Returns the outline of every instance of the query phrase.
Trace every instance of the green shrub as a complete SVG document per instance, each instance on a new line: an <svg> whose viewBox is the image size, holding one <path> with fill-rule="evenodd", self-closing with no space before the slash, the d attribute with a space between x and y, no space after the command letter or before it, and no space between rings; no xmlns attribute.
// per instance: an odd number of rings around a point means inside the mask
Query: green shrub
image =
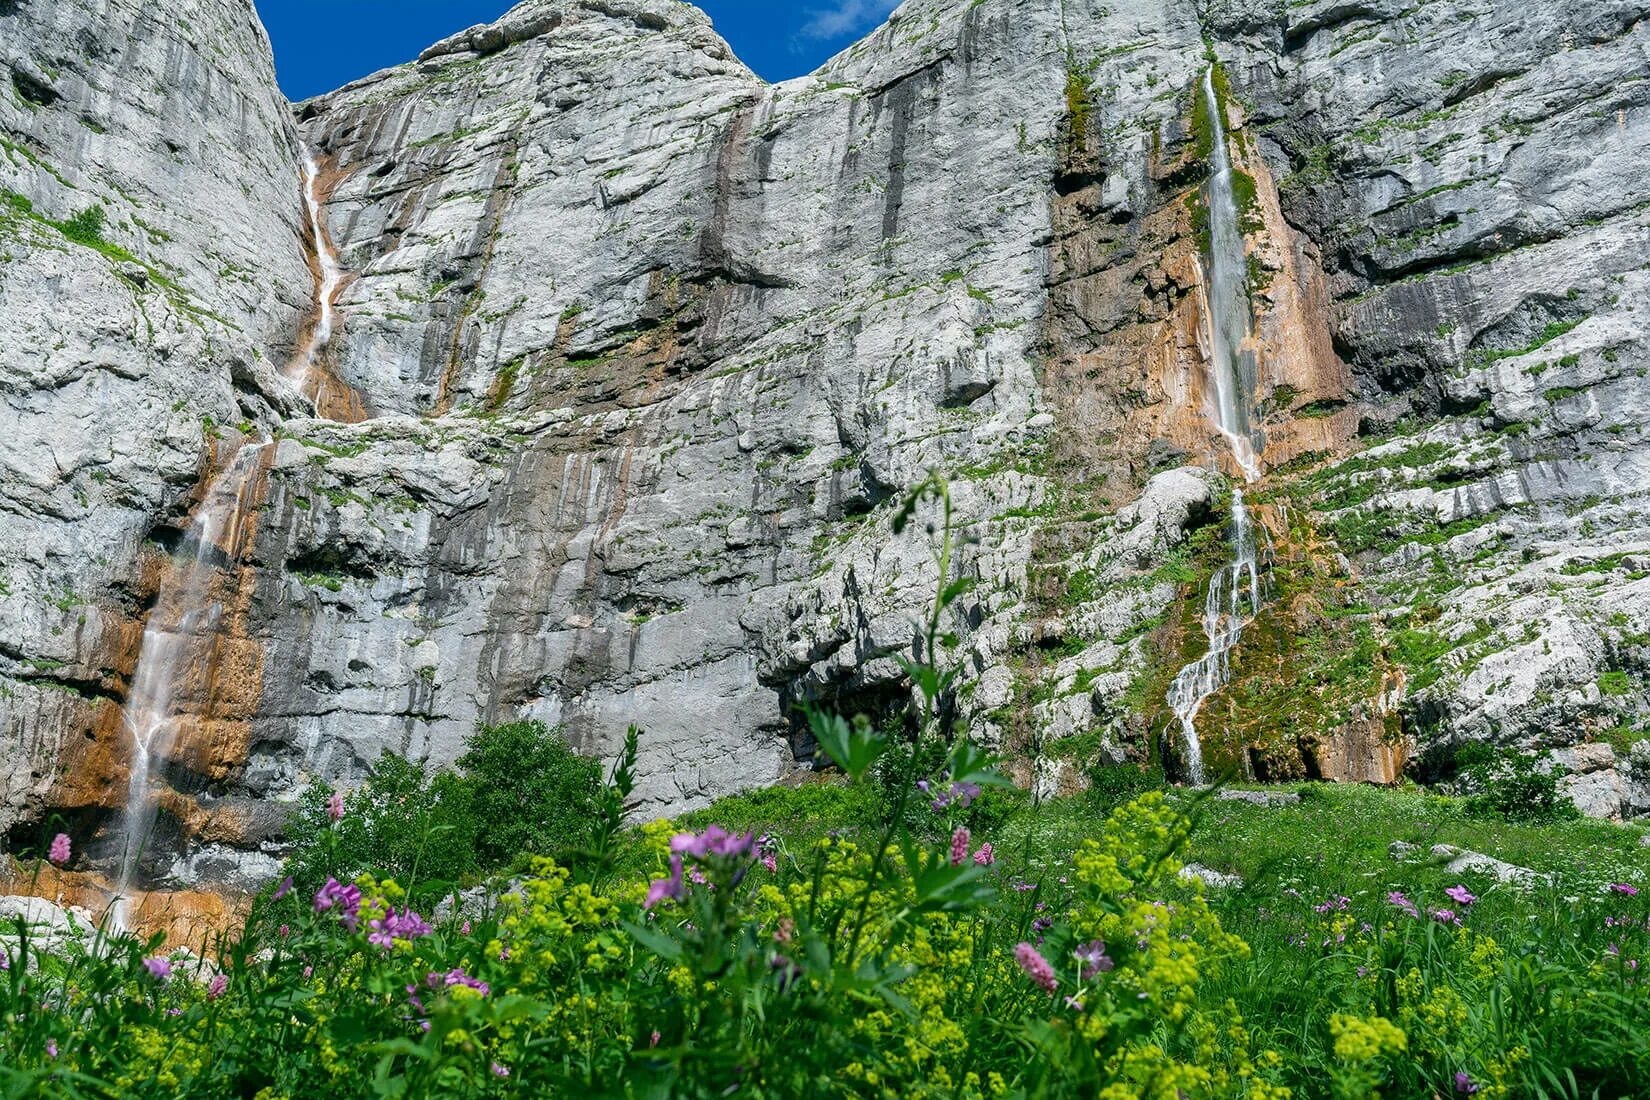
<svg viewBox="0 0 1650 1100"><path fill-rule="evenodd" d="M559 734L538 721L521 721L481 729L458 764L468 796L467 810L486 827L477 834L476 855L483 867L503 867L524 856L556 854L586 844L592 837L602 783L601 762L573 751Z"/></svg>
<svg viewBox="0 0 1650 1100"><path fill-rule="evenodd" d="M556 732L533 720L480 729L454 771L430 776L421 766L389 753L379 760L366 783L344 797L345 817L335 827L327 814L331 790L318 784L305 793L287 831L295 849L286 869L300 887L313 891L330 876L347 881L364 872L394 879L421 901L439 895L452 887L539 855L560 854L590 843L602 817L601 762L575 753Z"/></svg>
<svg viewBox="0 0 1650 1100"><path fill-rule="evenodd" d="M1144 767L1126 763L1117 765L1098 764L1088 769L1087 776L1089 783L1087 797L1098 809L1109 810L1131 800L1148 791L1164 789L1168 784L1162 767L1155 765Z"/></svg>
<svg viewBox="0 0 1650 1100"><path fill-rule="evenodd" d="M69 239L84 245L96 245L104 242L103 233L106 222L106 215L102 206L94 204L80 211L59 225L60 230Z"/></svg>
<svg viewBox="0 0 1650 1100"><path fill-rule="evenodd" d="M1578 812L1572 802L1560 793L1557 782L1566 773L1555 767L1544 773L1538 769L1539 758L1515 751L1503 751L1484 759L1481 754L1475 754L1472 763L1462 771L1462 784L1470 796L1467 803L1469 812L1497 816L1512 821L1553 821L1577 816Z"/></svg>

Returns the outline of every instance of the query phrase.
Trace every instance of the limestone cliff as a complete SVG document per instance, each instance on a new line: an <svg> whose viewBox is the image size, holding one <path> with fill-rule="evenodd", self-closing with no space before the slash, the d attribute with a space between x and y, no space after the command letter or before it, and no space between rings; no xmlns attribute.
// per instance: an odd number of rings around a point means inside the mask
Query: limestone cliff
<svg viewBox="0 0 1650 1100"><path fill-rule="evenodd" d="M1211 60L1242 198L1254 334L1243 359L1265 474L1250 493L1269 542L1270 598L1200 720L1215 757L1261 775L1390 780L1413 753L1463 737L1539 746L1629 739L1641 719L1649 618L1644 281L1650 277L1650 37L1643 2L1194 4L1186 0L907 0L880 30L807 77L769 86L742 65L694 7L671 0L530 0L496 22L289 112L253 11L240 0L150 6L1 2L0 397L15 428L0 447L0 719L9 774L4 821L22 843L56 810L94 839L126 795L121 716L145 619L193 507L241 438L272 438L248 528L223 566L237 578L212 666L165 766L167 841L150 881L250 881L266 871L281 805L311 780L353 781L386 749L445 764L479 722L536 715L598 754L642 725L644 812L681 809L807 766L790 703L811 696L888 712L905 692L895 660L937 579L924 532L892 537L886 517L930 468L948 473L969 543L960 568L980 581L954 622L969 675L953 706L1019 761L1024 780L1058 788L1095 761L1180 758L1163 690L1204 641L1195 624L1235 469L1207 417L1207 113L1197 93ZM346 272L324 368L351 399L320 418L285 370L314 322L319 268L303 195L304 151L315 156L322 236ZM1587 780L1601 812L1631 812L1643 789L1607 766ZM100 235L72 220L93 205L107 212Z"/></svg>

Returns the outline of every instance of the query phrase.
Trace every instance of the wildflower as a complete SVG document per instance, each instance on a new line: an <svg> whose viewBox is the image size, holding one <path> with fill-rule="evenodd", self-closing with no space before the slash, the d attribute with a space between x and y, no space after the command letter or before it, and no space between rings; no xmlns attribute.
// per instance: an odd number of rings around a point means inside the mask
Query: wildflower
<svg viewBox="0 0 1650 1100"><path fill-rule="evenodd" d="M347 886L330 877L314 897L313 906L315 913L325 912L337 906L343 923L351 931L355 931L361 899L360 889L352 884Z"/></svg>
<svg viewBox="0 0 1650 1100"><path fill-rule="evenodd" d="M58 1048L55 1039L48 1039L45 1045L45 1049L48 1056L54 1059L58 1057Z"/></svg>
<svg viewBox="0 0 1650 1100"><path fill-rule="evenodd" d="M1638 895L1639 891L1637 887L1627 883L1612 883L1609 888L1612 891L1630 897Z"/></svg>
<svg viewBox="0 0 1650 1100"><path fill-rule="evenodd" d="M143 964L154 979L164 982L172 974L172 967L169 960L159 957L153 957L143 960Z"/></svg>
<svg viewBox="0 0 1650 1100"><path fill-rule="evenodd" d="M1458 1071L1455 1075L1455 1091L1460 1094L1472 1094L1479 1091L1479 1086L1473 1083L1469 1075L1464 1071Z"/></svg>
<svg viewBox="0 0 1650 1100"><path fill-rule="evenodd" d="M1335 911L1345 910L1350 905L1350 898L1343 896L1337 897L1314 906L1314 910L1320 914L1324 914Z"/></svg>
<svg viewBox="0 0 1650 1100"><path fill-rule="evenodd" d="M960 827L952 835L950 847L950 862L953 867L961 866L968 861L970 842L970 833L966 828Z"/></svg>
<svg viewBox="0 0 1650 1100"><path fill-rule="evenodd" d="M290 934L290 926L284 923L278 927L278 934L281 939L287 939Z"/></svg>
<svg viewBox="0 0 1650 1100"><path fill-rule="evenodd" d="M418 914L408 909L398 913L393 908L383 917L369 921L368 943L387 949L391 947L395 939L412 940L429 934L433 930Z"/></svg>
<svg viewBox="0 0 1650 1100"><path fill-rule="evenodd" d="M713 824L701 834L684 833L675 835L670 842L670 848L673 853L701 860L709 858L738 858L751 856L755 843L754 833L734 834L719 826Z"/></svg>
<svg viewBox="0 0 1650 1100"><path fill-rule="evenodd" d="M335 824L339 822L344 815L344 799L341 791L334 791L328 801L327 812L330 821Z"/></svg>
<svg viewBox="0 0 1650 1100"><path fill-rule="evenodd" d="M1083 1011L1084 1007L1083 1002L1074 997L1069 996L1064 999L1066 1007L1075 1011L1079 1012Z"/></svg>
<svg viewBox="0 0 1650 1100"><path fill-rule="evenodd" d="M989 866L995 863L995 856L993 847L990 842L986 842L975 852L973 859L976 865L983 866Z"/></svg>
<svg viewBox="0 0 1650 1100"><path fill-rule="evenodd" d="M69 836L61 832L56 835L51 843L48 855L49 862L60 867L67 863L71 856L71 842Z"/></svg>
<svg viewBox="0 0 1650 1100"><path fill-rule="evenodd" d="M759 862L768 872L776 874L778 869L775 856L771 853L764 853L760 858Z"/></svg>
<svg viewBox="0 0 1650 1100"><path fill-rule="evenodd" d="M683 873L683 862L680 854L670 856L671 875L667 878L653 881L650 885L643 909L651 909L660 902L668 898L680 901L686 894L682 879Z"/></svg>
<svg viewBox="0 0 1650 1100"><path fill-rule="evenodd" d="M661 1034L658 1030L654 1030L651 1034L649 1047L657 1047L661 1039Z"/></svg>
<svg viewBox="0 0 1650 1100"><path fill-rule="evenodd" d="M490 988L487 983L467 974L463 969L455 967L444 975L433 972L429 974L427 980L434 979L430 984L444 984L447 988L462 987L475 990L485 997L490 994Z"/></svg>
<svg viewBox="0 0 1650 1100"><path fill-rule="evenodd" d="M467 919L462 922L460 930L462 935L470 935L472 926L470 921Z"/></svg>
<svg viewBox="0 0 1650 1100"><path fill-rule="evenodd" d="M1415 904L1402 893L1395 891L1388 894L1388 904L1398 908L1414 918L1418 918L1420 914Z"/></svg>
<svg viewBox="0 0 1650 1100"><path fill-rule="evenodd" d="M210 981L207 988L207 999L212 1000L220 999L226 991L229 983L228 975L218 974Z"/></svg>
<svg viewBox="0 0 1650 1100"><path fill-rule="evenodd" d="M1029 892L1037 889L1036 885L1025 881L1021 879L1017 879L1011 884L1011 888L1016 892Z"/></svg>
<svg viewBox="0 0 1650 1100"><path fill-rule="evenodd" d="M1434 920L1440 923L1451 924L1458 922L1457 914L1451 909L1442 908L1429 911L1429 916Z"/></svg>
<svg viewBox="0 0 1650 1100"><path fill-rule="evenodd" d="M1479 899L1474 895L1463 885L1458 885L1447 888L1444 892L1452 901L1464 907L1470 906Z"/></svg>
<svg viewBox="0 0 1650 1100"><path fill-rule="evenodd" d="M1079 964L1081 980L1088 980L1101 973L1108 972L1114 969L1115 963L1105 952L1105 946L1103 942L1095 940L1074 950L1074 957Z"/></svg>
<svg viewBox="0 0 1650 1100"><path fill-rule="evenodd" d="M494 1061L491 1065L491 1071L496 1077L505 1078L510 1076L510 1072L509 1068Z"/></svg>
<svg viewBox="0 0 1650 1100"><path fill-rule="evenodd" d="M790 943L794 937L795 929L795 924L792 918L786 917L780 919L777 929L772 935L776 943Z"/></svg>
<svg viewBox="0 0 1650 1100"><path fill-rule="evenodd" d="M1015 958L1022 971L1037 985L1050 995L1057 990L1058 981L1051 965L1030 943L1021 942L1014 949Z"/></svg>
<svg viewBox="0 0 1650 1100"><path fill-rule="evenodd" d="M271 901L279 901L285 897L292 890L294 883L293 876L289 875L285 877L271 897Z"/></svg>

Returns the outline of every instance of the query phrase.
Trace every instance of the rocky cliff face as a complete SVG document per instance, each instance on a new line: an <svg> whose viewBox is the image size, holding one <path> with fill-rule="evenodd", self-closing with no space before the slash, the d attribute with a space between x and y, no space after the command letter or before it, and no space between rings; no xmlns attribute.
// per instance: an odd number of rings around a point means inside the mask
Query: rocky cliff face
<svg viewBox="0 0 1650 1100"><path fill-rule="evenodd" d="M0 5L4 62L0 394L20 428L1 450L0 704L14 840L60 809L93 837L125 795L121 713L144 619L193 504L240 438L270 438L212 669L190 692L193 718L163 767L168 856L149 875L171 883L257 877L283 802L312 780L357 780L383 750L450 762L478 722L540 716L595 753L642 725L644 811L681 809L805 766L790 703L815 696L885 713L904 695L896 661L938 579L924 531L892 537L886 518L930 468L948 472L976 590L957 606L958 712L1017 758L1025 781L1058 788L1093 762L1180 756L1163 691L1205 642L1197 624L1235 470L1209 418L1204 250L1210 119L1197 94L1210 59L1239 177L1255 334L1242 360L1266 474L1248 493L1269 545L1269 599L1199 721L1211 758L1264 775L1389 780L1415 751L1470 738L1543 746L1630 741L1644 710L1650 535L1644 523L1647 320L1640 302L1650 256L1648 5L1615 0L1529 5L1091 3L1086 0L908 0L878 32L805 78L768 86L741 65L694 7L669 0L537 0L289 114L253 12L235 0L191 0L160 14L32 0ZM325 232L347 274L324 367L362 423L322 419L280 374L313 321L316 265L300 185L301 145L315 152ZM1650 800L1628 769L1598 768L1600 813ZM108 212L100 242L69 221L93 204Z"/></svg>

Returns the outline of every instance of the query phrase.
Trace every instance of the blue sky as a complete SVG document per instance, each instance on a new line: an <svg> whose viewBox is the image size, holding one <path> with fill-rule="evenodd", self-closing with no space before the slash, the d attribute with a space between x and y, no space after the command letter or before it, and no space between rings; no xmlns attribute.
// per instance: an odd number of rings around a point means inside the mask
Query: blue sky
<svg viewBox="0 0 1650 1100"><path fill-rule="evenodd" d="M331 90L373 71L413 59L427 45L464 27L493 20L513 5L507 0L256 0L257 8L272 38L279 79L288 97L296 101ZM876 27L896 5L897 0L700 0L700 4L743 61L768 80L780 80L810 72L821 62Z"/></svg>

